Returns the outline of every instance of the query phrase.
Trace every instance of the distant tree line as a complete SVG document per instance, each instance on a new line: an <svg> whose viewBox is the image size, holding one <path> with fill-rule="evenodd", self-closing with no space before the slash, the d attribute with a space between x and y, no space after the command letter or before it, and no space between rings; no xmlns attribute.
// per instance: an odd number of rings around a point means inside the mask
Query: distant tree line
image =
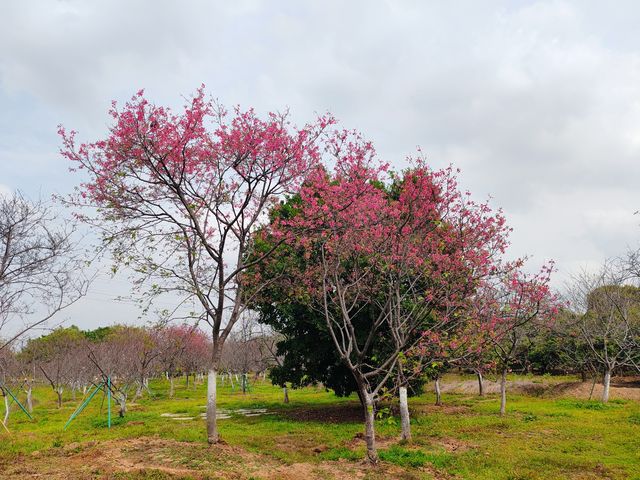
<svg viewBox="0 0 640 480"><path fill-rule="evenodd" d="M187 387L204 382L211 347L208 335L190 325L174 325L150 327L123 325L115 325L91 330L81 330L77 327L58 328L42 336L30 339L19 349L6 348L0 351L0 391L9 402L5 386L26 395L26 405L29 411L33 410L33 387L37 384L48 385L56 395L58 407L62 406L64 398L75 400L85 395L91 386L109 378L114 396L119 405L119 415L124 416L127 410L127 403L151 392L148 381L153 378L164 378L169 381L168 397L174 397L176 379L183 377ZM249 374L263 377L274 361L268 345L274 341L271 335L258 331L254 321L244 321L241 328L232 335L223 353L221 365L223 374L232 385L245 393L251 380Z"/></svg>

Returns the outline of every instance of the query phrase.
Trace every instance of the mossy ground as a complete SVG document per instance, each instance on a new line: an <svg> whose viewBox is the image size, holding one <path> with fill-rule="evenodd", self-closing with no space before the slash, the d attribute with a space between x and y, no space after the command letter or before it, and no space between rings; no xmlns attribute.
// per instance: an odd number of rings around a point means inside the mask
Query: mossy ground
<svg viewBox="0 0 640 480"><path fill-rule="evenodd" d="M205 385L187 387L181 381L172 400L167 397L168 383L158 380L151 383L152 394L132 404L124 420L115 416L111 429L106 428L106 407L100 412L101 397L96 396L88 408L63 432L64 424L80 401L66 396L63 408L56 408L54 393L41 386L34 392L34 422L30 422L14 405L8 425L12 434L0 433L0 478L84 478L153 479L176 478L361 478L559 479L640 479L640 403L633 400L613 400L607 406L595 401L510 393L506 418L498 416L498 398L494 394L483 398L470 394L446 393L443 407L433 407L434 396L429 393L410 399L414 440L410 445L399 442L399 422L393 407L376 424L382 467L374 470L361 463L364 453L359 405L356 398L338 398L320 388L307 388L290 392L291 403L282 404L282 390L260 381L245 395L227 385L219 388L219 406L227 410L267 408L267 415L249 416L234 414L218 423L225 446L207 447L204 422L199 416L205 410ZM178 420L160 416L166 412L194 419ZM544 380L557 382L567 379Z"/></svg>

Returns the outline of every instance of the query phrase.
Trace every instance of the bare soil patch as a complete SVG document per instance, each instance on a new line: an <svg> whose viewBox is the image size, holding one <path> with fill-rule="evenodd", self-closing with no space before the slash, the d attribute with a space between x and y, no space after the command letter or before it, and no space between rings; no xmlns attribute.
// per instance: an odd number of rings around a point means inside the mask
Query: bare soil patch
<svg viewBox="0 0 640 480"><path fill-rule="evenodd" d="M330 461L286 464L271 457L246 451L242 448L223 444L212 447L202 444L175 441L151 437L143 437L134 439L78 443L18 457L15 461L0 466L0 479L28 479L75 480L128 478L193 479L222 479L247 480L251 478L264 480L331 479L341 480L365 478L372 479L405 478L410 479L419 477L394 465L384 463L375 469L362 462ZM386 439L382 439L381 446L385 444Z"/></svg>
<svg viewBox="0 0 640 480"><path fill-rule="evenodd" d="M363 414L362 407L358 404L353 404L339 405L322 407L306 408L297 408L283 411L279 414L286 418L298 421L307 421L327 423L361 423L363 420Z"/></svg>
<svg viewBox="0 0 640 480"><path fill-rule="evenodd" d="M411 411L416 411L422 414L440 413L451 414L451 415L472 413L472 409L470 407L462 405L452 405L445 403L442 405L428 404L412 407Z"/></svg>
<svg viewBox="0 0 640 480"><path fill-rule="evenodd" d="M458 439L452 438L447 438L438 439L435 443L440 446L441 446L448 452L463 452L475 447L469 443L463 441Z"/></svg>

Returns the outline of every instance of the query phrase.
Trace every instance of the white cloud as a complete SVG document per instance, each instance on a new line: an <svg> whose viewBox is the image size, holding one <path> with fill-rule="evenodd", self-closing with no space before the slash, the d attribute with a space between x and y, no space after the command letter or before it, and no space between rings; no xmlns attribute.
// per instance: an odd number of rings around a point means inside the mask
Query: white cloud
<svg viewBox="0 0 640 480"><path fill-rule="evenodd" d="M104 133L108 120L106 112L111 99L124 100L142 86L156 102L177 105L202 82L225 104L255 105L260 111L288 106L301 123L317 112L332 110L345 126L359 129L375 142L381 155L398 166L420 145L436 167L452 163L463 168L462 183L481 198L491 193L495 205L503 206L514 226L513 254L531 253L537 259L555 258L563 273L616 254L640 237L637 217L631 214L640 207L637 185L640 178L640 32L635 23L640 7L636 2L620 2L614 10L598 2L430 2L340 1L296 2L144 2L16 1L4 3L0 34L0 181L24 190L67 191L77 182L57 153L56 123L62 122L89 138Z"/></svg>

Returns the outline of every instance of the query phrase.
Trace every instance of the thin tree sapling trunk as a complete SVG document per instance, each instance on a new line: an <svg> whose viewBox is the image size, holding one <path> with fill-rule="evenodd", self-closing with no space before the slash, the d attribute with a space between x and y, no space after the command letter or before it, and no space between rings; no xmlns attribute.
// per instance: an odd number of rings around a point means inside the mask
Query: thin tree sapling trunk
<svg viewBox="0 0 640 480"><path fill-rule="evenodd" d="M126 401L127 401L127 397L126 393L122 392L121 392L118 400L119 406L119 417L124 418L125 415L127 410Z"/></svg>
<svg viewBox="0 0 640 480"><path fill-rule="evenodd" d="M440 378L438 375L435 379L435 388L436 400L435 405L437 406L441 406L442 404L441 392L440 383Z"/></svg>
<svg viewBox="0 0 640 480"><path fill-rule="evenodd" d="M3 422L6 426L8 423L10 408L9 397L3 389L4 399L5 409L5 413Z"/></svg>
<svg viewBox="0 0 640 480"><path fill-rule="evenodd" d="M592 400L593 394L597 380L597 375L594 374L593 379L592 385L590 391L589 397L588 400Z"/></svg>
<svg viewBox="0 0 640 480"><path fill-rule="evenodd" d="M33 412L32 388L32 386L30 382L26 385L25 391L26 395L26 407L28 412L31 413Z"/></svg>
<svg viewBox="0 0 640 480"><path fill-rule="evenodd" d="M507 370L508 369L504 368L501 373L501 377L500 390L501 394L500 415L504 416L506 412L506 384Z"/></svg>
<svg viewBox="0 0 640 480"><path fill-rule="evenodd" d="M483 377L482 372L481 370L477 370L476 373L478 382L478 386L479 390L478 391L478 395L482 397L485 395L484 388L484 381Z"/></svg>

